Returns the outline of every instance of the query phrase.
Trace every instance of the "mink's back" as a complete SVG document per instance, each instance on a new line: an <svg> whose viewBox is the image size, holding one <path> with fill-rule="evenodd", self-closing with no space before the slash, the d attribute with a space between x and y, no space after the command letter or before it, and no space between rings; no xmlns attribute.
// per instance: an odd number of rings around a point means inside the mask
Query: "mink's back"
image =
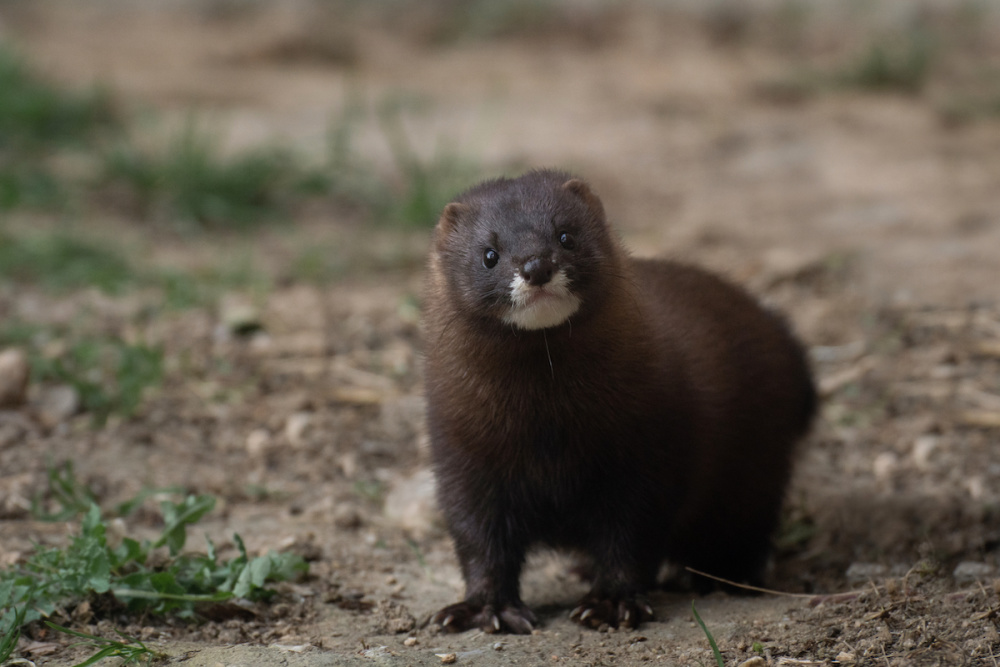
<svg viewBox="0 0 1000 667"><path fill-rule="evenodd" d="M683 360L692 380L693 389L707 406L727 407L731 416L743 416L738 421L768 420L790 436L797 437L807 431L816 407L816 396L804 351L781 316L765 308L741 288L699 268L663 260L633 260L632 264L650 324L656 329L658 338Z"/></svg>
<svg viewBox="0 0 1000 667"><path fill-rule="evenodd" d="M671 556L679 562L696 563L709 572L731 572L735 578L750 578L762 569L765 551L761 550L738 568L731 551L739 545L755 543L775 530L784 490L790 475L794 445L808 430L818 404L805 353L781 317L763 307L742 289L700 269L672 262L635 260L632 264L650 322L662 341L679 357L689 379L694 430L691 446L698 448L685 471L687 494L670 533ZM726 526L714 532L713 526Z"/></svg>

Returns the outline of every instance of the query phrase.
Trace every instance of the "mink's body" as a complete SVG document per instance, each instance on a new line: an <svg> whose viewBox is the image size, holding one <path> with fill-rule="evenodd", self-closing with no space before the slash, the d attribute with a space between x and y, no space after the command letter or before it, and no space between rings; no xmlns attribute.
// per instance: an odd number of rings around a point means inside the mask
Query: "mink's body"
<svg viewBox="0 0 1000 667"><path fill-rule="evenodd" d="M780 318L762 308L743 291L699 269L664 261L631 260L610 232L601 203L586 184L558 171L537 171L518 178L485 182L447 206L437 227L429 269L425 326L428 417L439 498L467 584L466 600L441 610L433 620L450 629L529 632L536 618L520 599L519 578L526 551L535 544L569 548L590 556L594 570L593 588L571 615L583 625L636 625L653 614L642 598L664 559L737 581L757 582L764 567L790 469L793 444L807 432L815 407L815 393L802 350Z"/></svg>

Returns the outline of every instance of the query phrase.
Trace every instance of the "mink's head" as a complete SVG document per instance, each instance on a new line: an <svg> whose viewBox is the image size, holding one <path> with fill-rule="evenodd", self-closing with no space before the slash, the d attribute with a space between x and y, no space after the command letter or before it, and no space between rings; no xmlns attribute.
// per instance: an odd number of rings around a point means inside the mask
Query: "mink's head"
<svg viewBox="0 0 1000 667"><path fill-rule="evenodd" d="M608 276L618 273L618 250L606 223L603 207L586 183L561 172L536 170L518 178L490 180L471 188L445 207L435 232L434 259L452 304L471 318L529 331L558 327L598 305Z"/></svg>

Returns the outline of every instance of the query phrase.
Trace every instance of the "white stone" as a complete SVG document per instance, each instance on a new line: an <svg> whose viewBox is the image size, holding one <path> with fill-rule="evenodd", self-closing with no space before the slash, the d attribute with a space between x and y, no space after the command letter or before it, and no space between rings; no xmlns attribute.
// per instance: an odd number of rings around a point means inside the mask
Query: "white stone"
<svg viewBox="0 0 1000 667"><path fill-rule="evenodd" d="M995 574L995 568L991 565L985 563L969 561L963 561L958 564L953 572L953 576L957 584L964 585L993 578Z"/></svg>
<svg viewBox="0 0 1000 667"><path fill-rule="evenodd" d="M939 442L939 437L932 435L924 435L915 440L911 452L914 464L919 470L928 470L930 466L929 464L931 455L937 447Z"/></svg>
<svg viewBox="0 0 1000 667"><path fill-rule="evenodd" d="M845 576L851 584L854 584L883 579L888 574L888 569L885 565L873 563L865 563L855 562L850 565L847 570Z"/></svg>
<svg viewBox="0 0 1000 667"><path fill-rule="evenodd" d="M285 423L284 432L291 446L297 448L301 448L305 443L305 437L308 429L312 422L312 414L308 412L296 412L289 416Z"/></svg>
<svg viewBox="0 0 1000 667"><path fill-rule="evenodd" d="M259 428L252 431L247 437L245 445L248 455L253 458L259 458L265 455L271 439L269 432L265 429Z"/></svg>
<svg viewBox="0 0 1000 667"><path fill-rule="evenodd" d="M0 407L18 407L25 402L27 389L30 373L30 367L27 357L23 351L15 348L11 348L0 352Z"/></svg>
<svg viewBox="0 0 1000 667"><path fill-rule="evenodd" d="M888 479L895 471L898 467L898 458L894 453L888 452L884 452L877 455L873 462L873 471L876 478L882 480Z"/></svg>
<svg viewBox="0 0 1000 667"><path fill-rule="evenodd" d="M64 422L74 415L79 411L81 404L79 392L72 385L57 385L43 390L38 398L37 409L40 420L48 427L53 427Z"/></svg>

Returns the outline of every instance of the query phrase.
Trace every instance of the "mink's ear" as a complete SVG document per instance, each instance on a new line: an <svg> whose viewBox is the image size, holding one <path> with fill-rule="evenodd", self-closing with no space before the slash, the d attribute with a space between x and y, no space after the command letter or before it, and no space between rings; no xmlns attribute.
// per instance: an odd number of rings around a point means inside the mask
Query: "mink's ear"
<svg viewBox="0 0 1000 667"><path fill-rule="evenodd" d="M597 195L593 193L588 184L582 180L574 178L567 181L562 185L563 189L575 195L581 199L599 219L603 220L605 216L603 205L601 201Z"/></svg>
<svg viewBox="0 0 1000 667"><path fill-rule="evenodd" d="M460 221L470 213L471 209L467 204L454 202L447 204L444 208L437 224L435 234L436 244L439 248L445 245L445 239L453 233L460 223Z"/></svg>
<svg viewBox="0 0 1000 667"><path fill-rule="evenodd" d="M444 233L448 233L452 231L462 217L470 210L467 204L453 202L446 205L440 217L438 224L439 230Z"/></svg>

